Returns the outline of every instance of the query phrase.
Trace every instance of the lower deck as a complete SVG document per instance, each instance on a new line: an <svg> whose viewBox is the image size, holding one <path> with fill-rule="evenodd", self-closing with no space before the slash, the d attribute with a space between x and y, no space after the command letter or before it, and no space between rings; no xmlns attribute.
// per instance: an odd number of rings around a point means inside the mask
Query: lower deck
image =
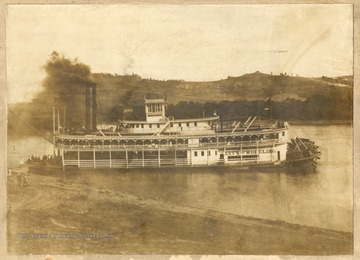
<svg viewBox="0 0 360 260"><path fill-rule="evenodd" d="M225 144L216 146L198 146L194 147L184 146L156 146L146 147L142 146L110 147L78 147L64 148L59 149L62 156L62 164L64 168L67 166L74 166L80 168L128 168L171 167L186 167L209 166L228 166L237 165L244 166L260 164L277 164L286 160L287 143L283 142L263 143L258 142L250 144L246 144L229 145Z"/></svg>

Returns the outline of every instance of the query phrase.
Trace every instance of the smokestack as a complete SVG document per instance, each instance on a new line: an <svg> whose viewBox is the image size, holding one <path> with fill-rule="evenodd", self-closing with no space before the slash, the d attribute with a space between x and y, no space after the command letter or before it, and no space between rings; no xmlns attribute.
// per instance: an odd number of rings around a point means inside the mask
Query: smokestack
<svg viewBox="0 0 360 260"><path fill-rule="evenodd" d="M86 120L86 130L87 132L92 131L96 131L97 129L96 125L97 119L96 121L97 113L97 105L96 100L97 96L96 89L96 84L90 84L85 86L86 96L85 104L86 108L85 110L86 116L85 114Z"/></svg>
<svg viewBox="0 0 360 260"><path fill-rule="evenodd" d="M93 118L92 128L95 132L97 130L96 123L97 104L96 101L97 94L96 91L96 85L95 83L92 87L92 102L93 108L92 106Z"/></svg>
<svg viewBox="0 0 360 260"><path fill-rule="evenodd" d="M90 125L90 86L86 86L85 89L86 94L85 92L86 99L85 102L86 109L85 114L86 112L85 118L86 126L85 124L86 130L86 131L90 131L91 130Z"/></svg>

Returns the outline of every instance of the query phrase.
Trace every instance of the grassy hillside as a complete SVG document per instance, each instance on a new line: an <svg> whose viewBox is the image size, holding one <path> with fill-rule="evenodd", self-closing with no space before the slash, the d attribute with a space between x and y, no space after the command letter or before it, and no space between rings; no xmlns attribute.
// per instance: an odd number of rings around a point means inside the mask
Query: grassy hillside
<svg viewBox="0 0 360 260"><path fill-rule="evenodd" d="M344 97L351 98L352 94L352 76L333 78L324 77L320 78L316 78L296 77L284 75L272 75L256 72L238 77L231 77L219 81L203 82L190 82L170 80L166 81L161 81L149 79L143 79L137 75L127 76L122 76L107 74L92 74L92 78L98 85L102 94L102 99L124 102L136 102L143 98L144 94L150 92L154 92L162 94L166 93L170 103L175 103L185 100L203 102L210 101L233 100L263 100L267 98L271 95L288 94L294 94L305 99L319 94L331 96L335 94Z"/></svg>
<svg viewBox="0 0 360 260"><path fill-rule="evenodd" d="M93 81L97 82L99 97L104 113L108 114L122 108L138 106L142 104L145 93L156 93L167 96L169 104L176 104L181 101L191 101L203 104L208 102L243 101L250 102L267 100L271 95L272 101L282 104L279 109L295 110L301 109L304 114L295 119L323 119L327 120L336 119L344 119L349 120L352 116L352 107L353 83L352 76L347 76L335 78L324 77L318 78L312 78L284 75L272 75L256 72L251 74L247 74L237 77L231 77L222 80L209 82L192 82L168 80L169 81L161 81L149 79L143 79L137 75L126 76L122 76L107 74L91 74ZM285 113L292 114L287 111L282 111ZM297 105L296 102L302 102Z"/></svg>

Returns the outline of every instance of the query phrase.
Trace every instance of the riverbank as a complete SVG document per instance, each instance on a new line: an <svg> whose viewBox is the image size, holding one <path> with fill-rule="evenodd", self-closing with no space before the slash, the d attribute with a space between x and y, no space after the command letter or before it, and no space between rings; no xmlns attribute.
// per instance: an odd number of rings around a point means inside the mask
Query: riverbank
<svg viewBox="0 0 360 260"><path fill-rule="evenodd" d="M156 254L271 254L318 255L352 254L352 233L341 232L281 222L242 216L179 203L170 203L160 198L151 196L139 196L133 193L119 190L103 182L97 182L96 173L90 171L86 176L67 171L64 175L55 173L43 174L29 174L29 186L25 187L19 185L16 175L8 176L7 184L8 194L8 252L12 254ZM110 185L111 176L107 179Z"/></svg>

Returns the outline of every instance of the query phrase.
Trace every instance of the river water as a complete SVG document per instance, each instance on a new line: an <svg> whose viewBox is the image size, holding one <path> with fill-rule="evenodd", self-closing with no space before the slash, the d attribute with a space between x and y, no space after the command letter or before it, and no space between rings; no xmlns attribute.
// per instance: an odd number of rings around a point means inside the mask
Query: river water
<svg viewBox="0 0 360 260"><path fill-rule="evenodd" d="M352 126L336 126L291 126L290 133L297 136L309 138L316 142L323 154L315 173L305 172L289 172L282 168L264 169L216 168L156 170L139 170L133 169L129 171L122 170L106 171L83 170L79 176L79 181L84 181L88 178L95 182L98 187L109 188L143 197L156 199L177 204L259 218L275 220L341 231L352 232L353 214L352 208L353 188L353 155ZM45 140L37 137L29 137L21 139L8 139L8 166L16 166L20 161L22 156L25 161L31 155L40 156L47 154L52 154L52 145Z"/></svg>

